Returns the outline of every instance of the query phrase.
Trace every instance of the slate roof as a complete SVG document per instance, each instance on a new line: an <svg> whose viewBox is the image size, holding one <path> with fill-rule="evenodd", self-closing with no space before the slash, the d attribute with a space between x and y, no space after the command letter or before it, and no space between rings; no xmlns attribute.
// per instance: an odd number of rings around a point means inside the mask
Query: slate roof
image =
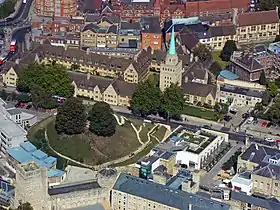
<svg viewBox="0 0 280 210"><path fill-rule="evenodd" d="M43 44L35 48L33 52L38 54L39 58L43 58L45 57L59 59L72 62L79 64L91 66L101 67L114 70L120 72L122 72L127 69L127 68L133 61L128 59L98 54L92 53L88 54L84 51L77 49L68 49L66 50L62 47L53 46L48 44ZM141 59L141 57L138 58Z"/></svg>
<svg viewBox="0 0 280 210"><path fill-rule="evenodd" d="M234 25L226 25L224 26L216 26L210 27L210 30L209 28L212 37L223 36L235 35L236 34L236 30Z"/></svg>
<svg viewBox="0 0 280 210"><path fill-rule="evenodd" d="M244 95L249 97L262 98L264 93L264 91L260 91L249 89L251 88L246 88L237 86L229 85L221 85L220 87L220 91L228 92L237 94Z"/></svg>
<svg viewBox="0 0 280 210"><path fill-rule="evenodd" d="M84 32L88 30L93 31L91 32L102 34L100 33L108 34L110 33L117 34L118 28L116 25L112 25L108 28L102 28L97 25L93 23L91 23L85 26L84 27L82 30L82 32Z"/></svg>
<svg viewBox="0 0 280 210"><path fill-rule="evenodd" d="M261 11L246 13L240 13L237 17L237 24L240 26L245 26L260 25L267 24L278 23L279 21L279 17L276 10L272 10L268 11Z"/></svg>
<svg viewBox="0 0 280 210"><path fill-rule="evenodd" d="M140 22L131 22L133 23L127 22L121 22L120 25L120 30L141 30L141 27Z"/></svg>
<svg viewBox="0 0 280 210"><path fill-rule="evenodd" d="M215 99L216 95L217 87L215 85L205 84L198 83L194 82L185 82L187 83L183 83L182 86L183 89L186 94L197 96L204 97L208 96L210 93Z"/></svg>
<svg viewBox="0 0 280 210"><path fill-rule="evenodd" d="M112 85L116 92L121 96L126 97L124 96L132 97L133 94L136 88L136 84L130 83L128 83L119 79L111 80L113 79L108 79L103 77L91 76L88 78L86 74L74 72L69 72L70 77L72 81L74 81L78 88L84 89L87 90L94 90L95 86L96 88L97 86L102 94L110 85Z"/></svg>
<svg viewBox="0 0 280 210"><path fill-rule="evenodd" d="M120 23L120 17L118 16L103 16L92 14L88 14L86 17L86 22L99 23L105 21L111 24L115 24Z"/></svg>
<svg viewBox="0 0 280 210"><path fill-rule="evenodd" d="M262 66L254 57L254 56L249 53L245 53L247 54L241 56L240 58L236 58L235 60L230 60L234 63L238 65L239 65L244 68L248 71L252 72L256 70L264 69L265 67Z"/></svg>
<svg viewBox="0 0 280 210"><path fill-rule="evenodd" d="M142 32L147 33L161 34L162 32L161 30L159 17L151 16L145 16L147 17L142 17L140 21Z"/></svg>
<svg viewBox="0 0 280 210"><path fill-rule="evenodd" d="M178 39L181 44L181 45L185 45L188 50L189 48L190 52L199 42L199 40L191 30L186 27L185 27L177 34L176 38Z"/></svg>
<svg viewBox="0 0 280 210"><path fill-rule="evenodd" d="M113 188L113 189L132 195L156 202L168 206L183 210L189 210L189 204L192 204L192 209L203 210L209 209L214 210L226 210L230 208L230 206L226 204L212 200L208 199L192 194L178 190L174 190L166 186L159 184L146 180L128 175L122 173L118 178Z"/></svg>

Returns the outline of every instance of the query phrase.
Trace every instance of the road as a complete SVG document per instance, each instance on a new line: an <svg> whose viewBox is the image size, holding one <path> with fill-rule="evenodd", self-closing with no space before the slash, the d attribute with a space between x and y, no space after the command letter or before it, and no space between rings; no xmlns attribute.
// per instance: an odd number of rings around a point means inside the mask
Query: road
<svg viewBox="0 0 280 210"><path fill-rule="evenodd" d="M21 5L18 10L16 15L13 17L5 19L0 21L0 27L16 26L17 25L21 22L25 20L28 16L29 11L31 7L33 0L27 0L26 4L21 4Z"/></svg>
<svg viewBox="0 0 280 210"><path fill-rule="evenodd" d="M213 187L212 185L215 185L213 178L219 173L223 164L230 159L231 156L243 146L245 145L241 143L237 143L239 144L234 144L233 146L220 160L209 172L202 177L201 178L201 184L202 186Z"/></svg>

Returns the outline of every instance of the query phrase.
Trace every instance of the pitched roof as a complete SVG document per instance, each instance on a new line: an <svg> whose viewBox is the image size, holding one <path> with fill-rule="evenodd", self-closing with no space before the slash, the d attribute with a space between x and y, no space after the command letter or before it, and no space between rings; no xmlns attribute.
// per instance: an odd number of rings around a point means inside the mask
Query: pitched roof
<svg viewBox="0 0 280 210"><path fill-rule="evenodd" d="M277 23L279 22L279 18L278 14L276 10L272 10L268 11L261 11L249 13L242 13L238 14L237 19L237 24L240 26L248 26L257 25L268 24Z"/></svg>
<svg viewBox="0 0 280 210"><path fill-rule="evenodd" d="M134 60L132 64L134 68L138 74L139 78L140 77L145 74L148 70L149 65L150 67L151 61L151 50L147 49L148 50L140 50L138 54L134 56Z"/></svg>
<svg viewBox="0 0 280 210"><path fill-rule="evenodd" d="M113 188L115 190L139 197L144 198L148 200L163 204L164 205L178 209L184 210L188 210L190 205L192 205L193 209L197 209L204 210L208 209L215 210L226 210L231 207L227 204L223 203L209 199L204 198L197 195L178 190L174 190L164 185L159 184L146 180L136 177L128 175L122 173L118 178Z"/></svg>
<svg viewBox="0 0 280 210"><path fill-rule="evenodd" d="M199 40L191 30L186 27L184 27L177 35L177 39L179 39L181 44L181 45L185 45L187 49L191 51L199 42Z"/></svg>
<svg viewBox="0 0 280 210"><path fill-rule="evenodd" d="M211 94L215 99L217 88L215 85L205 84L193 82L184 82L182 85L182 87L185 93L191 95L203 97L209 96L207 95Z"/></svg>
<svg viewBox="0 0 280 210"><path fill-rule="evenodd" d="M235 35L236 34L236 30L234 25L226 25L224 26L216 26L210 27L210 30L209 28L212 37L223 36Z"/></svg>
<svg viewBox="0 0 280 210"><path fill-rule="evenodd" d="M33 53L37 53L40 58L46 57L60 59L65 60L70 62L74 62L78 64L94 66L101 67L114 70L120 72L126 70L129 65L133 62L133 60L105 55L92 53L88 54L84 51L77 49L68 49L66 50L62 47L53 46L48 44L43 44L34 49Z"/></svg>
<svg viewBox="0 0 280 210"><path fill-rule="evenodd" d="M146 17L142 17L140 21L141 26L142 30L142 32L147 33L151 33L160 34L162 33L161 30L159 17L151 16L144 16Z"/></svg>

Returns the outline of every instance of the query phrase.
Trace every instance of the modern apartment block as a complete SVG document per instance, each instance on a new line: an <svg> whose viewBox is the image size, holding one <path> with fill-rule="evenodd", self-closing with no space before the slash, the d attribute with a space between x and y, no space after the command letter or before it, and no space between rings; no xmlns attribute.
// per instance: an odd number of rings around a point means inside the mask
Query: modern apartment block
<svg viewBox="0 0 280 210"><path fill-rule="evenodd" d="M45 0L35 0L35 2L34 6L36 10L36 14L40 16L59 17L69 17L76 16L77 8L77 1L75 0L53 0L49 1Z"/></svg>
<svg viewBox="0 0 280 210"><path fill-rule="evenodd" d="M10 119L6 116L1 113L0 114L0 145L1 143L0 150L0 155L3 157L7 155L7 149L12 147L16 147L20 145L20 143L21 143L27 140L27 131L23 129L20 125L16 124L13 120Z"/></svg>

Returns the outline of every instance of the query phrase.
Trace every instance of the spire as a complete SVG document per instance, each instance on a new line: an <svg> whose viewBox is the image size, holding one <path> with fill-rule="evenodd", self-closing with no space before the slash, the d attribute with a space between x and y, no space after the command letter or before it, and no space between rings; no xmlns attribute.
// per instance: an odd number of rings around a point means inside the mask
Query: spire
<svg viewBox="0 0 280 210"><path fill-rule="evenodd" d="M172 34L171 35L169 48L168 53L170 55L176 55L175 43L175 39L174 26L172 28Z"/></svg>

